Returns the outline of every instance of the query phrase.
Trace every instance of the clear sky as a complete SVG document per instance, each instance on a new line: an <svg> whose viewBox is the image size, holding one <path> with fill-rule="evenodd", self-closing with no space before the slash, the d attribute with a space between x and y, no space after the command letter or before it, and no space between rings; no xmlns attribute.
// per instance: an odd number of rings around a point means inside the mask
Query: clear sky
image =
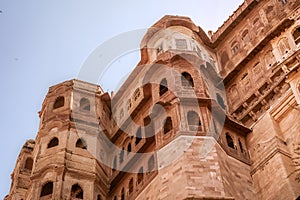
<svg viewBox="0 0 300 200"><path fill-rule="evenodd" d="M233 12L244 0L153 0L149 1L137 0L130 0L124 1L110 0L106 1L98 0L0 0L0 83L1 101L0 105L1 139L0 152L1 156L0 167L0 200L8 193L11 181L10 177L20 150L26 139L35 138L39 122L38 114L45 96L50 86L76 77L84 61L96 47L113 36L136 29L147 28L167 14L188 16L206 31L211 30L215 31ZM108 72L110 81L100 80L100 83L105 91L110 91L114 89L120 78L113 76ZM132 63L137 63L139 58L133 54L129 59ZM127 74L134 65L121 70ZM128 62L118 60L125 67Z"/></svg>

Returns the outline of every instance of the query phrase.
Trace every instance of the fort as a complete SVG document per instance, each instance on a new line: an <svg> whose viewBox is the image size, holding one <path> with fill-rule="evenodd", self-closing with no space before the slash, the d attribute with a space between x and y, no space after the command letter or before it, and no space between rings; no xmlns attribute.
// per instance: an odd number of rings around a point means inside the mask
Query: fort
<svg viewBox="0 0 300 200"><path fill-rule="evenodd" d="M125 200L190 199L237 199L279 200L300 199L300 49L300 5L298 0L245 0L242 4L216 32L207 34L187 17L166 15L150 27L140 44L141 60L120 88L115 94L105 93L99 85L74 79L50 87L39 113L40 123L36 139L26 141L20 153L13 171L11 188L4 200L91 199Z"/></svg>

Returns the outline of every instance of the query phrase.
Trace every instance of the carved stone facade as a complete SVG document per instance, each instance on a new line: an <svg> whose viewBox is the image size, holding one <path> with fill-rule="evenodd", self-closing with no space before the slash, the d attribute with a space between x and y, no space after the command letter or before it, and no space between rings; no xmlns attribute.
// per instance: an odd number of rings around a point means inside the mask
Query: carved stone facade
<svg viewBox="0 0 300 200"><path fill-rule="evenodd" d="M287 199L299 199L300 193L300 106L300 3L296 0L267 0L263 1L246 0L217 31L209 37L187 17L173 16L165 16L150 28L141 42L141 61L115 95L107 94L97 85L78 80L71 80L51 87L43 103L40 113L40 126L35 140L28 140L22 148L12 175L12 186L5 200L64 199L142 199Z"/></svg>

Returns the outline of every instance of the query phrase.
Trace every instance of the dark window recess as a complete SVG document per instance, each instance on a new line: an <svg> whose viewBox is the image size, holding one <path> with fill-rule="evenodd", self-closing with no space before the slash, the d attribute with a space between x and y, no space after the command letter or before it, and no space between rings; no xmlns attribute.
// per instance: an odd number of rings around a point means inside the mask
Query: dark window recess
<svg viewBox="0 0 300 200"><path fill-rule="evenodd" d="M230 137L229 133L226 133L226 139L228 147L233 148L231 149L235 149L233 140L231 136Z"/></svg>
<svg viewBox="0 0 300 200"><path fill-rule="evenodd" d="M44 184L41 191L40 197L46 196L52 194L53 192L53 182L49 182L45 184Z"/></svg>
<svg viewBox="0 0 300 200"><path fill-rule="evenodd" d="M76 148L87 149L87 147L86 142L82 139L81 138L77 140L76 144Z"/></svg>
<svg viewBox="0 0 300 200"><path fill-rule="evenodd" d="M185 87L194 87L194 84L192 76L188 73L187 72L183 72L181 78L182 86Z"/></svg>
<svg viewBox="0 0 300 200"><path fill-rule="evenodd" d="M51 148L59 145L59 141L58 138L55 137L52 139L51 140L48 144L47 148Z"/></svg>
<svg viewBox="0 0 300 200"><path fill-rule="evenodd" d="M56 109L64 106L64 101L65 101L63 96L61 96L57 97L57 99L55 101L54 106L53 104L53 109Z"/></svg>
<svg viewBox="0 0 300 200"><path fill-rule="evenodd" d="M166 134L170 131L172 130L173 126L172 125L172 121L171 117L167 117L164 124L163 130L164 134Z"/></svg>
<svg viewBox="0 0 300 200"><path fill-rule="evenodd" d="M142 138L142 134L141 127L139 127L136 133L136 138L135 143L136 145L140 142Z"/></svg>
<svg viewBox="0 0 300 200"><path fill-rule="evenodd" d="M129 193L132 193L133 191L134 186L133 183L133 178L131 178L129 182Z"/></svg>
<svg viewBox="0 0 300 200"><path fill-rule="evenodd" d="M72 186L71 191L71 198L82 199L83 199L83 191L81 187L77 184L76 184Z"/></svg>
<svg viewBox="0 0 300 200"><path fill-rule="evenodd" d="M160 83L159 91L159 95L161 96L168 91L168 84L166 79L164 78Z"/></svg>
<svg viewBox="0 0 300 200"><path fill-rule="evenodd" d="M294 32L293 34L294 40L297 46L300 42L300 27L298 27Z"/></svg>

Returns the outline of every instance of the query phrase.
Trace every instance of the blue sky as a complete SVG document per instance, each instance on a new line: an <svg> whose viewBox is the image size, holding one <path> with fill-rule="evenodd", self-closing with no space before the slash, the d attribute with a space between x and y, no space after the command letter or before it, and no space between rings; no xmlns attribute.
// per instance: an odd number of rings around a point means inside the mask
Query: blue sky
<svg viewBox="0 0 300 200"><path fill-rule="evenodd" d="M112 0L108 1L96 0L0 0L0 85L1 97L0 110L2 144L0 146L1 161L0 174L0 196L1 200L9 192L10 182L10 175L14 167L19 152L26 139L35 138L39 122L38 114L45 96L50 86L76 77L84 61L95 48L108 39L119 34L136 29L147 28L167 14L188 16L206 31L211 30L215 31L243 1L239 0L156 0L148 1L134 0L120 1ZM122 73L118 76L112 76L109 70L106 77L99 81L105 91L112 91L118 83L120 78L130 71L139 60L138 55L133 53L126 58L118 59L116 67L123 66L122 70L115 68Z"/></svg>

